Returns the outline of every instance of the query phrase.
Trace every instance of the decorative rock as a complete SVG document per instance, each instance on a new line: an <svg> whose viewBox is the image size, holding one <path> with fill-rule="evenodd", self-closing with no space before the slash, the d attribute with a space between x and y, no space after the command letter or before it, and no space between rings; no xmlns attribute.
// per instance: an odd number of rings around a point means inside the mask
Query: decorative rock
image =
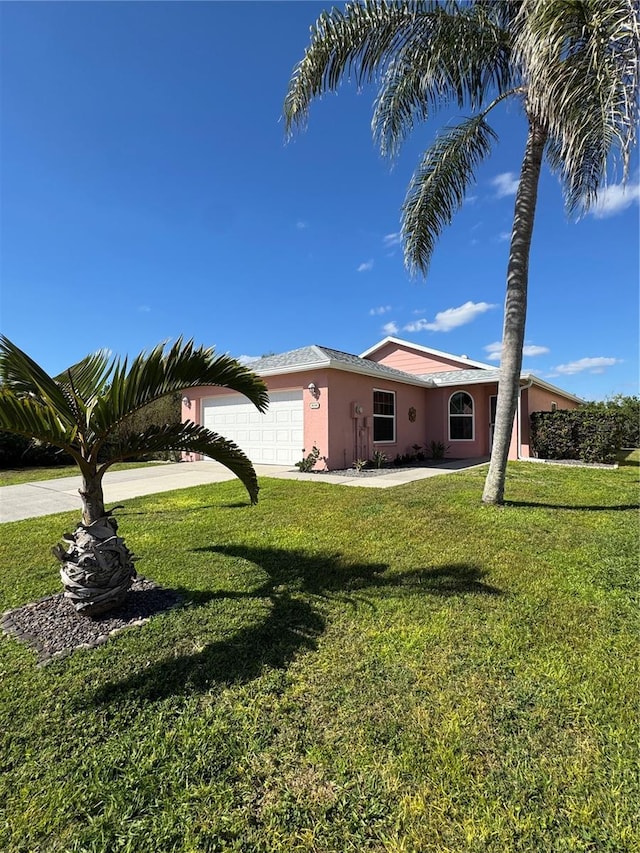
<svg viewBox="0 0 640 853"><path fill-rule="evenodd" d="M0 626L4 633L34 648L40 664L61 658L80 648L91 649L106 642L123 629L145 625L153 615L179 606L182 602L181 596L174 590L164 589L148 579L138 578L133 584L125 602L118 608L108 614L94 618L85 618L78 615L70 601L61 593L46 597L17 609L6 611L0 619Z"/></svg>

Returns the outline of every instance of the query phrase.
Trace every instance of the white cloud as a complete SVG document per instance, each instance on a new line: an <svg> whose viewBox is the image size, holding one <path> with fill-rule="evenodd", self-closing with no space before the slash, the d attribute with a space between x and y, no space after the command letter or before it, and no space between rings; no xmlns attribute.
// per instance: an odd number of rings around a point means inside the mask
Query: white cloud
<svg viewBox="0 0 640 853"><path fill-rule="evenodd" d="M382 327L383 331L386 335L393 335L398 334L399 328L395 322L389 322Z"/></svg>
<svg viewBox="0 0 640 853"><path fill-rule="evenodd" d="M491 184L495 189L497 198L501 198L515 195L519 184L519 179L513 172L506 172L497 175L491 180Z"/></svg>
<svg viewBox="0 0 640 853"><path fill-rule="evenodd" d="M621 184L614 184L606 187L598 192L596 201L590 211L596 218L605 218L619 213L635 203L640 202L640 181L625 187Z"/></svg>
<svg viewBox="0 0 640 853"><path fill-rule="evenodd" d="M511 236L511 232L509 232L504 231L499 233L498 238L497 238L499 242L502 242L510 240Z"/></svg>
<svg viewBox="0 0 640 853"><path fill-rule="evenodd" d="M236 357L236 360L243 364L249 364L253 362L258 361L261 357L259 356L241 355Z"/></svg>
<svg viewBox="0 0 640 853"><path fill-rule="evenodd" d="M571 375L585 371L598 374L604 372L605 368L621 363L622 360L610 357L600 357L590 358L586 357L569 363L556 366L553 370L553 375Z"/></svg>
<svg viewBox="0 0 640 853"><path fill-rule="evenodd" d="M485 346L484 349L488 354L488 360L494 360L499 361L501 357L502 343L498 341Z"/></svg>
<svg viewBox="0 0 640 853"><path fill-rule="evenodd" d="M400 232L395 232L385 235L383 238L383 244L385 248L390 248L394 246L402 244L402 236Z"/></svg>
<svg viewBox="0 0 640 853"><path fill-rule="evenodd" d="M373 259L370 259L369 261L361 263L358 267L356 272L365 272L369 271L373 269L374 263Z"/></svg>
<svg viewBox="0 0 640 853"><path fill-rule="evenodd" d="M147 313L151 312L151 308L149 305L143 304L144 305L139 305L137 309L139 313Z"/></svg>
<svg viewBox="0 0 640 853"><path fill-rule="evenodd" d="M390 311L392 306L387 305L385 306L380 306L370 309L369 313L371 316L382 315Z"/></svg>
<svg viewBox="0 0 640 853"><path fill-rule="evenodd" d="M303 230L307 228L308 228L308 223L304 221L300 220L299 219L296 223L296 228L299 230Z"/></svg>
<svg viewBox="0 0 640 853"><path fill-rule="evenodd" d="M472 204L476 202L479 196L475 195L469 195L465 197L464 203L468 204Z"/></svg>
<svg viewBox="0 0 640 853"><path fill-rule="evenodd" d="M529 344L525 344L523 348L523 356L528 357L533 357L549 353L549 348L544 346ZM488 360L500 361L502 350L502 342L494 342L484 347L484 349L488 354Z"/></svg>
<svg viewBox="0 0 640 853"><path fill-rule="evenodd" d="M426 319L421 319L414 322L410 323L403 327L405 331L413 332L417 332L426 330L430 328L430 325Z"/></svg>
<svg viewBox="0 0 640 853"><path fill-rule="evenodd" d="M533 345L525 344L523 348L523 356L528 357L533 357L549 353L550 351L548 347L537 345Z"/></svg>
<svg viewBox="0 0 640 853"><path fill-rule="evenodd" d="M476 303L469 301L458 307L454 308L450 308L436 314L435 321L429 322L425 319L421 319L409 324L403 328L407 331L414 332L427 330L447 332L453 329L471 322L479 315L498 306L484 302Z"/></svg>

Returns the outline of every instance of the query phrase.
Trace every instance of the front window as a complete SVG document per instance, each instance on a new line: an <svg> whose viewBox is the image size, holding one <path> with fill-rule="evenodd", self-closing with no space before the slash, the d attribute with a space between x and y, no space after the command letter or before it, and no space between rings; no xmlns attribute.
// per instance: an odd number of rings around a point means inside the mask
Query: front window
<svg viewBox="0 0 640 853"><path fill-rule="evenodd" d="M451 397L449 403L449 440L461 440L472 441L474 438L474 405L472 397L467 392L456 392Z"/></svg>
<svg viewBox="0 0 640 853"><path fill-rule="evenodd" d="M395 393L391 392L374 390L373 401L373 441L391 443L395 442Z"/></svg>

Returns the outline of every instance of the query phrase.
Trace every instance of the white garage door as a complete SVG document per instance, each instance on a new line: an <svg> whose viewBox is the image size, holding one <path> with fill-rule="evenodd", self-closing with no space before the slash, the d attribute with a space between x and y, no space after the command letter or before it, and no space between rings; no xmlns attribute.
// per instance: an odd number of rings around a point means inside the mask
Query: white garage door
<svg viewBox="0 0 640 853"><path fill-rule="evenodd" d="M205 427L235 442L254 463L292 465L303 457L303 413L302 390L294 391L277 391L270 393L270 404L266 413L262 414L244 397L237 394L202 400L202 420Z"/></svg>

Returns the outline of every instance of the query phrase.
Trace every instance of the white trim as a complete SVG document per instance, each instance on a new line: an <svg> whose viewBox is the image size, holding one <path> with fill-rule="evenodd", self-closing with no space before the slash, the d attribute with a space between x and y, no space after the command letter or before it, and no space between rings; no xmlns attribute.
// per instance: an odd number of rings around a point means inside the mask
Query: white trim
<svg viewBox="0 0 640 853"><path fill-rule="evenodd" d="M431 355L442 357L455 362L473 367L496 370L495 365L491 365L445 352L441 351L391 336L389 336L360 354L360 358L366 358L371 354L386 345L390 343L408 347L415 350Z"/></svg>
<svg viewBox="0 0 640 853"><path fill-rule="evenodd" d="M540 379L532 374L521 374L520 381L526 383L532 384L554 393L561 397L571 400L581 405L585 403L584 399ZM434 385L441 388L463 386L471 384L490 384L499 382L499 376L489 378L485 376L479 371L479 376L472 378L467 377L463 379L438 380L437 376L431 378ZM525 384L521 387L527 387Z"/></svg>
<svg viewBox="0 0 640 853"><path fill-rule="evenodd" d="M582 405L586 402L584 399L564 390L559 387L540 379L531 373L521 375L521 380L525 380L540 387L555 393L564 398L569 399Z"/></svg>
<svg viewBox="0 0 640 853"><path fill-rule="evenodd" d="M377 414L372 410L372 414L373 421L372 426L372 444L385 444L389 445L397 443L397 396L395 391L387 389L377 388L372 388L372 405L374 408L374 401L373 396L376 392L381 393L390 394L393 396L394 406L394 411L393 416L387 415ZM393 439L389 440L375 440L375 419L378 418L392 419L393 425Z"/></svg>
<svg viewBox="0 0 640 853"><path fill-rule="evenodd" d="M467 391L454 391L450 396L448 400L447 407L448 435L449 436L448 441L463 442L471 442L475 441L475 418L476 412L475 401L472 395ZM455 439L451 437L451 417L460 417L471 418L472 426L472 439ZM472 411L471 415L452 415L450 411L451 399L457 394L466 394L470 399L472 403Z"/></svg>

